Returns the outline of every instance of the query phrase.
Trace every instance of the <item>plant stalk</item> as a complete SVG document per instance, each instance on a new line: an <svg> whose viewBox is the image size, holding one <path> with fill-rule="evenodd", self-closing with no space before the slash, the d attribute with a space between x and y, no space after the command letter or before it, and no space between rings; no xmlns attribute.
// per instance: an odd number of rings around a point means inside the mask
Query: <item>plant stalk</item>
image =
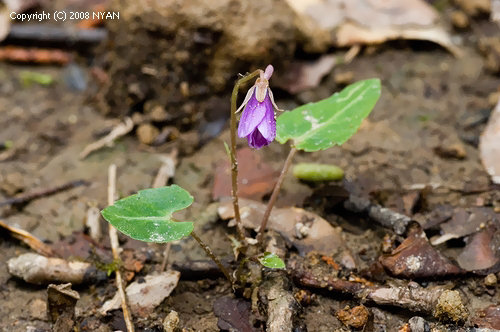
<svg viewBox="0 0 500 332"><path fill-rule="evenodd" d="M238 166L236 156L236 121L237 98L239 89L241 85L247 82L260 74L263 71L259 69L237 80L234 86L231 98L231 106L230 129L230 134L231 144L230 149L232 185L232 199L237 231L240 241L244 241L245 235L241 220L238 199L238 185L237 181L238 171Z"/></svg>
<svg viewBox="0 0 500 332"><path fill-rule="evenodd" d="M259 231L258 240L259 245L262 243L264 234L270 214L274 205L276 201L283 182L286 175L290 166L291 166L292 160L297 150L294 146L290 150L283 167L277 182L274 188L263 217Z"/></svg>
<svg viewBox="0 0 500 332"><path fill-rule="evenodd" d="M210 258L216 263L219 268L223 273L228 280L230 281L231 285L234 285L234 279L218 258L212 251L201 239L194 231L193 232L192 230L191 235L198 243Z"/></svg>

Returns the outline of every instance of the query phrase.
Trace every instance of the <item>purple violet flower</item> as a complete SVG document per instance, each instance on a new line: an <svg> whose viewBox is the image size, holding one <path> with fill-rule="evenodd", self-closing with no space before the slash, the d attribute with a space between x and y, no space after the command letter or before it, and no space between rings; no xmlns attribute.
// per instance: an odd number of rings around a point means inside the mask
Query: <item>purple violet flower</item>
<svg viewBox="0 0 500 332"><path fill-rule="evenodd" d="M268 82L273 73L274 69L272 65L268 65L265 71L260 73L260 77L256 81L254 85L248 92L242 104L237 111L238 112L245 107L241 116L238 129L238 136L241 138L246 137L248 141L249 146L256 149L259 149L269 144L275 139L276 133L276 123L274 109L279 110L275 103L273 95Z"/></svg>

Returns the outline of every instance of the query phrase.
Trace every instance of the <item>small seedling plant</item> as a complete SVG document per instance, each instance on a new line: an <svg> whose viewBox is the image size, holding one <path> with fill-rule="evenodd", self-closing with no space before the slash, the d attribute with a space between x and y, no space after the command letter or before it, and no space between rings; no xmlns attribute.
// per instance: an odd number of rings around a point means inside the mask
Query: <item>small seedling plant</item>
<svg viewBox="0 0 500 332"><path fill-rule="evenodd" d="M250 147L257 150L276 140L280 144L289 144L290 150L266 208L257 237L257 246L262 243L263 237L270 214L278 195L285 176L297 151L313 152L327 149L335 145L340 145L347 141L358 129L363 119L367 117L380 97L380 81L376 79L369 79L357 82L348 86L341 91L325 99L300 106L291 111L280 111L276 104L269 84L274 68L270 65L264 70L257 70L239 79L234 87L231 99L230 146L225 145L231 162L232 192L232 200L238 238L236 242L242 247L249 242L242 224L239 209L237 180L238 170L236 156L236 133L241 138L246 138ZM173 213L188 208L193 202L193 197L184 189L176 185L159 188L142 190L135 194L117 201L102 211L103 217L122 233L134 239L147 242L164 243L178 240L191 235L200 245L207 254L218 266L232 285L236 284L233 275L229 271L194 231L194 223L189 221L179 221L172 217ZM275 254L263 252L253 258L266 268L286 268L283 260ZM249 89L241 106L236 110L238 92L241 86L256 77L255 84ZM243 110L237 129L237 114ZM240 258L245 261L250 258Z"/></svg>

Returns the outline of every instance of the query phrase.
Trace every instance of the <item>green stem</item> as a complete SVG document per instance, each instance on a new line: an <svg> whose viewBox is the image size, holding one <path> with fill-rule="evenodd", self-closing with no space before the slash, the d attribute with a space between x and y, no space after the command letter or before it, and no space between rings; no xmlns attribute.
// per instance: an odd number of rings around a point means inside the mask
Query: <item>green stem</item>
<svg viewBox="0 0 500 332"><path fill-rule="evenodd" d="M236 107L238 92L241 85L261 74L262 70L257 70L237 80L234 86L231 98L231 106L230 129L231 148L230 149L232 183L232 199L237 231L241 242L245 240L245 235L241 220L238 199L238 186L237 182L238 170L238 166L236 158L236 111L237 107Z"/></svg>
<svg viewBox="0 0 500 332"><path fill-rule="evenodd" d="M297 151L293 146L290 150L286 160L277 182L274 188L270 199L263 217L259 231L258 239L258 243L262 244L264 234L270 214L273 207L276 201L284 179L292 162L293 157Z"/></svg>
<svg viewBox="0 0 500 332"><path fill-rule="evenodd" d="M198 243L206 253L217 265L222 272L232 285L234 285L234 279L218 258L212 251L201 239L194 231L193 232L192 230L191 235Z"/></svg>

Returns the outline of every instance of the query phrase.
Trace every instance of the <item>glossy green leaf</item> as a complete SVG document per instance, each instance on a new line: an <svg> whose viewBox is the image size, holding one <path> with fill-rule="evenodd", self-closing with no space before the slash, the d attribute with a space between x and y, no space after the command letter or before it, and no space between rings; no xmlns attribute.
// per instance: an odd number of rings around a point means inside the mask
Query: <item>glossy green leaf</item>
<svg viewBox="0 0 500 332"><path fill-rule="evenodd" d="M134 239L147 242L163 243L178 240L190 234L193 230L194 226L192 222L177 222L172 219L172 213L188 207L192 204L193 198L187 191L176 185L173 185L165 187L142 190L136 194L117 201L113 205L108 207L101 212L104 218L113 225L116 229Z"/></svg>
<svg viewBox="0 0 500 332"><path fill-rule="evenodd" d="M259 262L264 266L268 268L273 268L282 269L286 267L284 262L276 254L267 252L262 257L258 258Z"/></svg>
<svg viewBox="0 0 500 332"><path fill-rule="evenodd" d="M363 119L367 117L375 105L380 96L380 79L368 79L348 86L339 93L334 94L328 98L315 103L308 103L288 112L283 113L277 120L277 133L276 140L283 144L291 139L295 148L309 152L323 150L335 145L341 145L351 137L358 129Z"/></svg>
<svg viewBox="0 0 500 332"><path fill-rule="evenodd" d="M295 177L301 180L314 182L319 181L330 181L341 180L344 174L343 170L339 167L334 165L314 163L299 163L293 167L293 173Z"/></svg>

